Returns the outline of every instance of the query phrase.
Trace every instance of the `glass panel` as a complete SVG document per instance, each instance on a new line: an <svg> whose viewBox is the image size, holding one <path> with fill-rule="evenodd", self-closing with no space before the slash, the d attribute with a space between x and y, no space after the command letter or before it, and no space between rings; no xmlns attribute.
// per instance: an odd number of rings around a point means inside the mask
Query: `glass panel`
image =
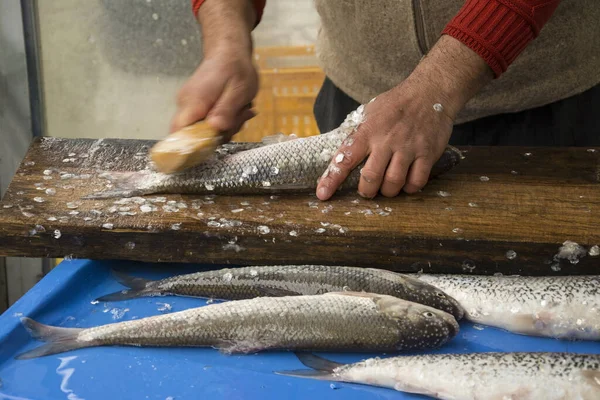
<svg viewBox="0 0 600 400"><path fill-rule="evenodd" d="M113 137L159 139L167 134L169 123L175 109L175 94L201 60L201 43L198 24L193 18L190 0L135 0L123 1L103 0L91 1L69 0L38 1L42 66L47 135L74 138L84 137L91 138ZM283 128L276 122L283 117L312 118L312 101L316 95L312 88L320 85L323 76L314 59L312 47L304 47L315 43L318 26L318 17L311 0L268 0L263 20L254 33L256 52L263 84L255 105L260 115L234 140L259 140L262 135L275 133ZM312 122L303 125L302 132L284 132L302 135L316 133L316 125ZM275 95L275 88L287 89L287 95Z"/></svg>

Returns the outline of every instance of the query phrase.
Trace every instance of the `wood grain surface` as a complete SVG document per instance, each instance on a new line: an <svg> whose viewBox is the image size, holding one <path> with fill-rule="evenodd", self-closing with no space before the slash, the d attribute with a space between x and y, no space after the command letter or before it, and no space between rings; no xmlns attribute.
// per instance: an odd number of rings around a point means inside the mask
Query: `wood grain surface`
<svg viewBox="0 0 600 400"><path fill-rule="evenodd" d="M600 210L600 149L568 148L475 147L463 148L466 158L453 170L431 181L423 191L415 195L402 194L392 199L381 197L366 201L353 193L338 194L331 201L319 202L313 194L270 196L208 196L154 195L130 199L82 200L82 196L105 188L107 181L97 176L104 171L134 171L147 167L147 152L154 141L43 138L34 141L0 205L0 255L8 256L122 259L157 262L191 262L242 265L304 264L349 265L384 268L399 271L490 274L499 272L538 275L600 273L600 256L595 256L600 237L598 218ZM249 143L230 146L254 146Z"/></svg>

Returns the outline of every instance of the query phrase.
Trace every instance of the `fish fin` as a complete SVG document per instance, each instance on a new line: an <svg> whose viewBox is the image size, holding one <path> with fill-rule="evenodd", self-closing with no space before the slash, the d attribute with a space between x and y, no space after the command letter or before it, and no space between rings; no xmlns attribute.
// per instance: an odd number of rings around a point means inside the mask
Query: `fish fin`
<svg viewBox="0 0 600 400"><path fill-rule="evenodd" d="M346 364L338 363L310 353L295 352L294 353L301 363L307 367L320 371L328 372L332 372L336 369Z"/></svg>
<svg viewBox="0 0 600 400"><path fill-rule="evenodd" d="M228 355L237 354L249 354L256 353L260 351L265 350L268 346L260 346L254 342L250 342L227 340L223 339L214 344L212 347L220 351L220 353Z"/></svg>
<svg viewBox="0 0 600 400"><path fill-rule="evenodd" d="M129 288L129 289L108 294L95 299L95 301L103 302L118 301L137 298L147 296L158 296L165 295L166 293L156 288L148 287L148 284L153 281L142 278L130 276L112 269L112 274L119 283Z"/></svg>
<svg viewBox="0 0 600 400"><path fill-rule="evenodd" d="M147 181L148 171L138 171L136 172L106 172L99 175L100 178L107 179L111 181L115 188L113 189L93 193L82 197L82 199L96 199L117 198L115 197L125 198L144 195L154 193L154 190L150 187L139 187L143 182Z"/></svg>
<svg viewBox="0 0 600 400"><path fill-rule="evenodd" d="M505 325L500 323L498 327L516 333L531 336L545 336L549 325L552 321L552 316L548 313L541 313L537 315L529 313L520 313L512 316L513 323Z"/></svg>
<svg viewBox="0 0 600 400"><path fill-rule="evenodd" d="M264 145L270 145L289 141L297 139L297 136L292 134L291 135L287 135L281 132L273 135L269 135L262 138L261 141Z"/></svg>
<svg viewBox="0 0 600 400"><path fill-rule="evenodd" d="M269 187L263 186L262 189L273 191L292 191L297 190L299 191L304 190L311 189L314 187L305 183L297 184L290 183L292 184L286 184L267 186Z"/></svg>
<svg viewBox="0 0 600 400"><path fill-rule="evenodd" d="M340 292L332 292L324 293L324 295L342 295L356 297L361 297L373 299L374 301L379 299L383 297L388 297L388 296L380 294L364 292L350 291L344 291Z"/></svg>
<svg viewBox="0 0 600 400"><path fill-rule="evenodd" d="M599 392L600 395L600 370L591 370L587 369L582 371L581 372L581 373L585 380L587 380L592 388L596 388Z"/></svg>
<svg viewBox="0 0 600 400"><path fill-rule="evenodd" d="M400 392L416 394L424 395L433 398L450 398L448 397L441 397L440 394L446 394L439 392L430 390L413 384L402 382L396 382L393 387L393 389Z"/></svg>
<svg viewBox="0 0 600 400"><path fill-rule="evenodd" d="M123 190L118 189L114 190L110 190L97 192L87 195L81 197L81 199L86 200L102 199L119 198L127 198L144 195L147 194L141 191L133 190Z"/></svg>
<svg viewBox="0 0 600 400"><path fill-rule="evenodd" d="M266 297L276 297L297 296L302 295L302 293L286 289L272 287L261 285L254 287Z"/></svg>
<svg viewBox="0 0 600 400"><path fill-rule="evenodd" d="M287 376L306 378L321 380L329 380L337 381L341 380L332 373L336 369L346 364L337 363L309 353L303 353L295 352L296 356L302 364L313 370L294 370L274 371L275 374Z"/></svg>
<svg viewBox="0 0 600 400"><path fill-rule="evenodd" d="M120 284L129 288L139 290L147 288L147 284L153 281L138 277L134 277L118 271L112 269L111 273Z"/></svg>
<svg viewBox="0 0 600 400"><path fill-rule="evenodd" d="M78 342L77 338L79 334L83 329L79 328L68 328L56 327L42 324L24 316L21 320L23 325L30 334L32 338L49 343L20 354L14 358L19 360L35 358L53 354L60 353L80 348L93 346L94 342Z"/></svg>
<svg viewBox="0 0 600 400"><path fill-rule="evenodd" d="M111 293L98 297L93 301L102 302L109 302L120 301L144 297L162 296L166 294L161 291L153 289L128 289L120 291Z"/></svg>
<svg viewBox="0 0 600 400"><path fill-rule="evenodd" d="M280 375L294 377L307 378L321 380L336 380L333 375L327 372L311 370L283 370L281 371L274 371L275 374Z"/></svg>

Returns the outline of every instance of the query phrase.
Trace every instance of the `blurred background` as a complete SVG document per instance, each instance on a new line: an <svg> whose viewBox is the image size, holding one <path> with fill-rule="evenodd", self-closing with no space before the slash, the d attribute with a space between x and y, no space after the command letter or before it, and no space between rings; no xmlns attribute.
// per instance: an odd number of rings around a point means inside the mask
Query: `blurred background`
<svg viewBox="0 0 600 400"><path fill-rule="evenodd" d="M175 110L175 97L179 88L202 60L202 47L198 24L193 17L190 0L0 0L0 195L4 194L33 136L52 136L70 138L126 138L159 139L166 135L170 120ZM255 60L259 68L261 86L254 104L258 115L232 140L239 141L258 141L264 136L280 132L305 136L317 134L318 130L312 114L313 103L324 76L317 64L313 49L320 22L311 0L270 0L267 4L261 24L254 30ZM53 267L54 260L0 258L0 312L13 303Z"/></svg>

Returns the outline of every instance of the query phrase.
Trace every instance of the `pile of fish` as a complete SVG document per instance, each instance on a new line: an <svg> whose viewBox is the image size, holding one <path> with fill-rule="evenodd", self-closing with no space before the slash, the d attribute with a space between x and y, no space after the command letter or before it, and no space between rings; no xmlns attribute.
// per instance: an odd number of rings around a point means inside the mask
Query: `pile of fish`
<svg viewBox="0 0 600 400"><path fill-rule="evenodd" d="M390 352L408 350L437 348L452 339L459 331L457 320L462 318L464 311L456 301L435 287L412 277L381 270L344 267L307 266L268 266L211 271L173 277L158 281L149 281L116 273L120 281L133 289L102 296L98 301L105 301L156 295L178 295L215 298L232 301L161 315L85 329L62 328L47 326L27 318L23 318L23 323L33 336L50 343L17 356L22 359L42 356L80 348L105 345L168 346L207 346L217 348L226 353L244 353L275 349L379 351Z"/></svg>
<svg viewBox="0 0 600 400"><path fill-rule="evenodd" d="M67 328L45 325L26 317L21 321L33 337L48 343L18 355L17 359L27 359L95 346L186 346L215 348L227 354L291 349L310 370L278 371L282 375L373 385L444 399L567 399L600 400L600 355L556 353L483 353L404 355L381 359L372 358L353 364L340 364L306 353L312 351L414 352L440 348L457 336L462 319L519 334L549 337L557 339L600 341L600 276L533 277L402 274L368 268L304 265L251 267L201 272L152 281L116 272L117 278L127 289L100 297L98 301L119 301L148 296L186 296L225 300L219 303L156 316L86 328ZM157 193L232 194L314 190L320 177L341 172L336 164L343 161L344 153L336 154L341 145L352 147L352 134L364 120L364 106L359 106L338 129L323 135L299 139L281 138L278 143L268 142L222 155L180 174L168 175L149 170L106 174L114 189L87 195L88 199L136 196ZM432 177L447 171L459 163L462 153L449 146L432 169ZM362 165L357 165L340 188L356 188Z"/></svg>
<svg viewBox="0 0 600 400"><path fill-rule="evenodd" d="M167 314L83 329L47 326L26 317L21 320L33 337L48 343L19 355L21 360L88 347L113 345L213 347L225 353L250 353L272 350L292 350L310 370L278 371L278 374L325 380L367 384L444 399L494 399L498 398L541 399L600 399L600 355L548 353L484 353L405 355L381 359L375 358L344 366L303 352L313 351L400 352L441 348L458 334L460 319L503 329L520 334L551 337L555 339L600 341L600 276L535 277L404 274L378 269L343 266L300 265L296 266L263 266L231 268L180 275L154 281L115 272L116 279L128 289L102 296L97 301L119 301L147 296L184 296L225 300L224 302Z"/></svg>

